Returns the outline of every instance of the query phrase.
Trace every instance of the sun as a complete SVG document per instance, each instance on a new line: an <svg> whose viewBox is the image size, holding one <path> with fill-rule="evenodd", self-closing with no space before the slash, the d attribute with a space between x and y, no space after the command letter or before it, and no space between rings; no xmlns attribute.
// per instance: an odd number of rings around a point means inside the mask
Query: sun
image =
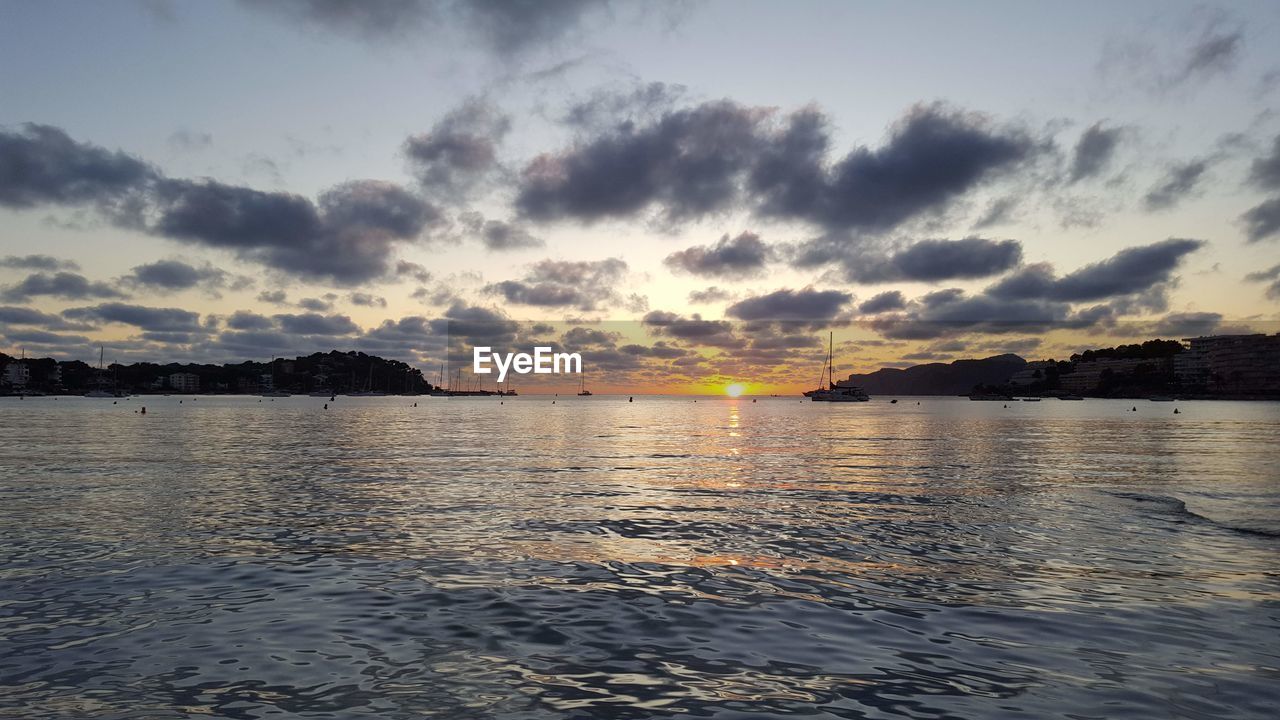
<svg viewBox="0 0 1280 720"><path fill-rule="evenodd" d="M736 398L740 396L744 393L745 389L744 385L738 383L734 383L725 387L725 393L730 397Z"/></svg>

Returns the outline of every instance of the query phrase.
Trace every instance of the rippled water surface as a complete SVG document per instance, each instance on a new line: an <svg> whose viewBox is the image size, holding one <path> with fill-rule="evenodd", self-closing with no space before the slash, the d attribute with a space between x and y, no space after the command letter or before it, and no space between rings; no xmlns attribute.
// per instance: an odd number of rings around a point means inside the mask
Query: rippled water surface
<svg viewBox="0 0 1280 720"><path fill-rule="evenodd" d="M7 718L551 718L555 717L840 718L1275 718L1280 695L1280 403L1176 403L1124 401L981 403L938 397L837 405L775 399L610 398L510 399L340 398L325 412L322 398L176 398L0 400L0 716Z"/></svg>

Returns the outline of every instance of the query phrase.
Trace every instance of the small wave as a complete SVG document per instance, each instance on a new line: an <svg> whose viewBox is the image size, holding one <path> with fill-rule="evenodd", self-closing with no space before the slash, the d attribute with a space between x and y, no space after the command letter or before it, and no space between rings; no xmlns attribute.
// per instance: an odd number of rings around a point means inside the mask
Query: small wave
<svg viewBox="0 0 1280 720"><path fill-rule="evenodd" d="M1268 537L1280 537L1280 528L1272 526L1264 521L1253 522L1246 518L1227 518L1210 516L1192 509L1183 500L1173 496L1147 494L1123 491L1107 491L1109 495L1138 502L1154 505L1171 515L1181 516L1187 519L1212 525L1223 529L1246 534Z"/></svg>

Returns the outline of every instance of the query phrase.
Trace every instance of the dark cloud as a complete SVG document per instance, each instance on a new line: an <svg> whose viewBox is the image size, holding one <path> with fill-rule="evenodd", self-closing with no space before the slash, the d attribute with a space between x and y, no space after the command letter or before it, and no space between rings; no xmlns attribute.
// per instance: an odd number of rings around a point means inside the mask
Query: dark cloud
<svg viewBox="0 0 1280 720"><path fill-rule="evenodd" d="M227 273L210 265L198 267L176 260L163 260L134 267L129 275L123 278L123 282L135 287L141 287L162 291L171 291L184 290L203 285L215 287L222 286L227 280Z"/></svg>
<svg viewBox="0 0 1280 720"><path fill-rule="evenodd" d="M1143 199L1147 210L1160 210L1173 207L1196 190L1209 166L1209 161L1201 159L1173 165L1166 173L1148 192Z"/></svg>
<svg viewBox="0 0 1280 720"><path fill-rule="evenodd" d="M1245 225L1248 241L1252 243L1280 235L1280 197L1276 197L1259 204L1242 215L1241 219Z"/></svg>
<svg viewBox="0 0 1280 720"><path fill-rule="evenodd" d="M79 270L80 266L75 261L64 260L47 255L32 254L24 256L17 256L11 255L0 258L0 268L52 271L65 270Z"/></svg>
<svg viewBox="0 0 1280 720"><path fill-rule="evenodd" d="M875 150L861 146L828 167L829 131L824 117L811 107L790 115L779 129L770 110L743 106L727 101L716 101L667 113L645 126L625 123L562 152L538 157L525 168L516 204L525 216L538 220L573 219L585 222L637 215L654 209L666 223L699 218L742 206L753 207L761 216L806 222L834 230L882 231L946 206L950 200L1032 155L1037 145L1023 132L995 127L981 116L959 112L940 105L917 106L895 124L886 143Z"/></svg>
<svg viewBox="0 0 1280 720"><path fill-rule="evenodd" d="M404 143L403 150L415 174L424 188L436 194L442 194L456 198L463 198L497 166L497 148L510 129L511 119L486 101L472 99L437 122L430 132L409 137Z"/></svg>
<svg viewBox="0 0 1280 720"><path fill-rule="evenodd" d="M499 282L485 286L485 293L502 295L508 302L539 307L572 307L585 312L593 311L601 305L621 301L615 288L627 272L627 264L619 259L612 258L600 261L566 261L544 260L534 264L522 279Z"/></svg>
<svg viewBox="0 0 1280 720"><path fill-rule="evenodd" d="M763 273L766 265L774 256L774 251L754 233L744 232L731 239L727 233L711 246L696 246L670 254L663 261L670 268L701 276L734 279L755 277Z"/></svg>
<svg viewBox="0 0 1280 720"><path fill-rule="evenodd" d="M493 251L503 251L536 248L544 246L545 242L540 238L534 236L525 229L517 225L501 221L490 220L486 221L481 214L474 212L465 212L458 218L467 231L479 238L486 248Z"/></svg>
<svg viewBox="0 0 1280 720"><path fill-rule="evenodd" d="M828 228L886 230L920 214L942 208L947 202L999 172L1032 155L1036 145L1023 133L995 128L979 116L952 111L938 105L917 107L897 123L887 144L875 150L859 147L834 167L830 182L818 205L806 211L807 202L795 209L802 216L816 217Z"/></svg>
<svg viewBox="0 0 1280 720"><path fill-rule="evenodd" d="M278 305L288 304L287 293L283 290L278 290L270 291L264 290L258 294L257 299L261 302Z"/></svg>
<svg viewBox="0 0 1280 720"><path fill-rule="evenodd" d="M1269 155L1254 159L1251 164L1249 178L1250 182L1260 188L1270 190L1280 190L1280 136L1276 136Z"/></svg>
<svg viewBox="0 0 1280 720"><path fill-rule="evenodd" d="M307 278L350 284L378 279L390 272L391 253L396 243L416 240L439 216L435 208L397 186L380 181L356 181L342 184L323 194L315 204L305 198L287 193L265 192L210 181L196 182L171 180L163 182L159 196L161 210L152 232L168 237L234 251L244 259L264 263L267 267Z"/></svg>
<svg viewBox="0 0 1280 720"><path fill-rule="evenodd" d="M738 179L751 165L760 145L759 127L767 112L722 100L668 113L652 124L640 127L625 124L559 154L540 155L525 168L516 204L524 215L535 220L572 219L588 222L609 218L634 216L656 205L667 222L696 218L725 209L739 199Z"/></svg>
<svg viewBox="0 0 1280 720"><path fill-rule="evenodd" d="M249 311L237 311L227 318L226 323L228 328L242 331L267 330L274 327L273 321L268 317Z"/></svg>
<svg viewBox="0 0 1280 720"><path fill-rule="evenodd" d="M1102 122L1098 122L1087 129L1081 136L1074 149L1070 179L1071 183L1097 176L1107 168L1118 146L1124 129L1103 127Z"/></svg>
<svg viewBox="0 0 1280 720"><path fill-rule="evenodd" d="M596 91L589 98L572 103L562 118L563 123L582 129L599 131L620 122L634 123L651 121L662 114L670 112L687 91L684 85L650 82L626 92L620 92L612 89Z"/></svg>
<svg viewBox="0 0 1280 720"><path fill-rule="evenodd" d="M403 277L408 277L422 283L428 282L431 278L430 272L421 264L402 260L396 263L394 272L396 276Z"/></svg>
<svg viewBox="0 0 1280 720"><path fill-rule="evenodd" d="M348 300L354 305L368 307L375 307L386 308L388 303L385 298L362 292L353 292L348 296Z"/></svg>
<svg viewBox="0 0 1280 720"><path fill-rule="evenodd" d="M837 319L845 310L854 297L849 293L832 290L822 291L807 288L800 290L783 289L765 295L748 298L735 303L726 309L727 316L745 321L786 321L819 322Z"/></svg>
<svg viewBox="0 0 1280 720"><path fill-rule="evenodd" d="M1215 27L1209 27L1189 49L1180 75L1181 79L1227 73L1236 67L1243 43L1243 33L1239 31L1223 31Z"/></svg>
<svg viewBox="0 0 1280 720"><path fill-rule="evenodd" d="M199 323L198 313L176 308L157 308L114 302L88 307L71 308L63 311L62 315L66 318L74 320L131 325L147 331L156 332L203 332L204 328Z"/></svg>
<svg viewBox="0 0 1280 720"><path fill-rule="evenodd" d="M735 298L734 294L724 289L714 286L700 290L691 291L688 297L690 303L699 304L709 304L726 301Z"/></svg>
<svg viewBox="0 0 1280 720"><path fill-rule="evenodd" d="M302 298L297 302L297 306L302 309L312 312L326 312L332 308L336 295L330 294L323 298Z"/></svg>
<svg viewBox="0 0 1280 720"><path fill-rule="evenodd" d="M126 295L108 284L89 280L78 273L65 272L47 273L42 272L31 274L21 281L0 291L0 297L10 302L22 302L34 297L48 296L74 300L96 298L122 298Z"/></svg>
<svg viewBox="0 0 1280 720"><path fill-rule="evenodd" d="M1244 279L1249 282L1269 283L1266 289L1266 297L1275 300L1280 300L1280 263L1267 270L1255 272L1248 274Z"/></svg>
<svg viewBox="0 0 1280 720"><path fill-rule="evenodd" d="M994 240L977 237L971 237L955 241L938 239L920 241L891 255L883 256L866 255L841 258L846 277L851 281L867 283L902 281L934 282L944 280L988 277L1005 271L1018 265L1022 258L1022 245L1016 240Z"/></svg>
<svg viewBox="0 0 1280 720"><path fill-rule="evenodd" d="M1081 268L1060 278L1055 275L1051 266L1044 264L1031 265L988 288L986 292L994 298L1009 300L1038 299L1066 302L1080 302L1097 300L1143 292L1161 283L1168 283L1185 256L1204 246L1204 241L1191 239L1171 238L1161 242L1121 250L1110 258Z"/></svg>
<svg viewBox="0 0 1280 720"><path fill-rule="evenodd" d="M732 325L726 321L703 320L699 314L694 314L689 318L671 312L654 310L643 316L642 323L654 334L701 345L719 347L733 347L741 345L741 341L734 335Z"/></svg>
<svg viewBox="0 0 1280 720"><path fill-rule="evenodd" d="M429 0L240 0L242 6L271 13L290 21L301 21L321 29L377 43L429 36L444 38L463 32L466 38L501 56L514 56L534 48L554 43L577 31L588 15L605 14L606 0L450 0L442 3Z"/></svg>
<svg viewBox="0 0 1280 720"><path fill-rule="evenodd" d="M858 311L863 314L876 314L894 310L900 310L906 308L906 301L900 290L884 291L876 295L858 305Z"/></svg>
<svg viewBox="0 0 1280 720"><path fill-rule="evenodd" d="M1221 324L1223 317L1220 313L1206 312L1185 312L1183 313L1171 313L1158 320L1148 327L1145 332L1162 337L1178 338L1208 335L1213 334Z"/></svg>
<svg viewBox="0 0 1280 720"><path fill-rule="evenodd" d="M284 332L299 335L341 336L359 332L359 328L350 317L343 315L324 315L313 312L299 314L275 314L273 318Z"/></svg>
<svg viewBox="0 0 1280 720"><path fill-rule="evenodd" d="M47 330L76 330L83 331L96 329L94 325L83 323L70 323L60 316L46 313L31 308L12 306L0 306L0 327L18 325L38 327Z"/></svg>
<svg viewBox="0 0 1280 720"><path fill-rule="evenodd" d="M134 193L157 175L149 165L130 155L75 141L57 127L26 123L18 131L0 130L0 206L23 208L46 204L76 205L83 204L114 205Z"/></svg>

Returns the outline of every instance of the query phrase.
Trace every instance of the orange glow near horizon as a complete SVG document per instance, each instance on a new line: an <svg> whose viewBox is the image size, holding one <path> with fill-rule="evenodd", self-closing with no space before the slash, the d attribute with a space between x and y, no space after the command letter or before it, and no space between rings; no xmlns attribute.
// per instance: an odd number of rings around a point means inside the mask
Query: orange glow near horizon
<svg viewBox="0 0 1280 720"><path fill-rule="evenodd" d="M734 383L726 386L724 390L729 397L735 398L739 397L745 392L745 386L739 383Z"/></svg>

